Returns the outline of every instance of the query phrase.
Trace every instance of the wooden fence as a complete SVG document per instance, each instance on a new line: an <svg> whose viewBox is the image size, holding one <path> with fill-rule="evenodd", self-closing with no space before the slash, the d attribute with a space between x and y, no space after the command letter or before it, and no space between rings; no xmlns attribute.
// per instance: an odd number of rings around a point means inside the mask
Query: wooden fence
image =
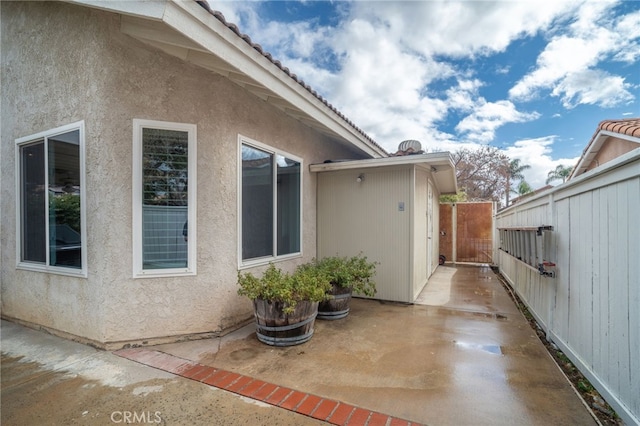
<svg viewBox="0 0 640 426"><path fill-rule="evenodd" d="M500 270L546 332L548 337L568 356L627 424L640 424L640 223L640 148L628 154L524 202L498 212L495 223L501 238L496 261ZM539 241L518 246L518 240L529 241L534 234ZM524 252L527 258L518 259Z"/></svg>
<svg viewBox="0 0 640 426"><path fill-rule="evenodd" d="M489 263L493 263L493 231L494 225L493 221L495 202L465 202L461 203L440 203L440 227L439 234L440 254L444 255L447 261L456 262Z"/></svg>

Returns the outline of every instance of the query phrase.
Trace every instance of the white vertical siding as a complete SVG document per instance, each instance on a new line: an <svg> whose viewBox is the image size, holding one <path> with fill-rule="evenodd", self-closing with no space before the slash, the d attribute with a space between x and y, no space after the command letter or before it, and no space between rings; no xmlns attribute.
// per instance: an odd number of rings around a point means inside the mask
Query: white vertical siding
<svg viewBox="0 0 640 426"><path fill-rule="evenodd" d="M627 423L640 424L640 227L637 222L640 211L640 150L636 150L607 165L556 188L547 194L497 214L496 227L553 225L553 246L550 260L556 263L556 278L545 278L504 252L499 253L498 262L501 271L551 337L591 381Z"/></svg>
<svg viewBox="0 0 640 426"><path fill-rule="evenodd" d="M438 238L433 237L438 221L438 190L430 184L430 173L425 169L411 165L333 171L318 173L318 257L335 255L348 256L364 253L370 260L379 262L375 279L378 299L406 302L413 302L438 264ZM432 224L428 220L430 188L432 193L431 202ZM363 176L362 182L356 182L359 175Z"/></svg>
<svg viewBox="0 0 640 426"><path fill-rule="evenodd" d="M439 245L440 215L439 201L440 195L435 185L432 185L430 180L429 185L433 191L433 197L431 201L432 205L432 213L431 222L427 225L429 228L431 238L429 242L431 249L431 268L428 272L428 277L430 277L435 271L439 263L440 248Z"/></svg>
<svg viewBox="0 0 640 426"><path fill-rule="evenodd" d="M556 251L557 255L555 262L557 266L556 271L556 278L553 280L556 287L555 303L554 307L565 307L553 311L553 326L557 331L559 336L569 336L569 311L570 301L569 294L570 272L570 265L568 253L570 253L570 235L569 200L565 199L557 202L555 205L556 211L556 222L553 224L556 237Z"/></svg>
<svg viewBox="0 0 640 426"><path fill-rule="evenodd" d="M412 300L415 300L424 286L430 274L428 270L428 264L429 248L427 215L428 207L428 175L426 171L418 169L415 174L414 208L412 220L413 225L411 235L413 239L413 259L411 268L413 272L412 287Z"/></svg>
<svg viewBox="0 0 640 426"><path fill-rule="evenodd" d="M629 292L627 301L629 334L629 354L630 364L629 369L630 373L628 382L629 386L628 395L636 396L632 403L632 409L636 416L636 420L640 420L640 234L638 220L638 216L640 213L640 177L627 182L629 193L631 196L628 200L628 211L627 215L629 222L629 228L635 230L627 239L627 251L629 263L636 266L629 268L627 284Z"/></svg>
<svg viewBox="0 0 640 426"><path fill-rule="evenodd" d="M411 251L411 217L414 210L412 203L412 167L350 170L318 173L318 256L365 254L370 260L379 262L375 279L378 292L375 298L398 301L412 301L411 296L412 274L410 269ZM362 182L355 181L361 173L365 176ZM399 206L403 203L403 209Z"/></svg>

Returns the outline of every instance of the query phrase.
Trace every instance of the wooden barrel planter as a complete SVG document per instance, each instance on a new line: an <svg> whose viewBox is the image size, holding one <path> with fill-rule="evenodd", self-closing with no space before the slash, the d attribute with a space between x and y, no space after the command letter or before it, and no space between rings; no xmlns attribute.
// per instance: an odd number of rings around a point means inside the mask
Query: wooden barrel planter
<svg viewBox="0 0 640 426"><path fill-rule="evenodd" d="M333 297L332 299L325 301L319 303L317 318L325 320L335 320L344 318L348 315L350 308L350 302L352 295L352 289L333 285L330 293Z"/></svg>
<svg viewBox="0 0 640 426"><path fill-rule="evenodd" d="M276 302L259 299L253 301L256 324L256 333L258 340L266 344L274 346L291 346L303 343L311 339L314 331L314 324L318 311L318 302L314 302L302 301L297 303L293 313L287 314L282 312L283 304L280 302Z"/></svg>

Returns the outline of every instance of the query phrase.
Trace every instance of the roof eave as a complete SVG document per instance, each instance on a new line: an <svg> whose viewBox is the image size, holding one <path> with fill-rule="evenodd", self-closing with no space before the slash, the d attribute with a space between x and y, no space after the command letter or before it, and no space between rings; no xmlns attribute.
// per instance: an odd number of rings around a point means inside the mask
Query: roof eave
<svg viewBox="0 0 640 426"><path fill-rule="evenodd" d="M595 157L606 139L611 136L611 132L607 132L599 131L592 139L587 147L586 147L576 165L572 170L568 178L571 179L585 172L587 167Z"/></svg>
<svg viewBox="0 0 640 426"><path fill-rule="evenodd" d="M432 175L441 194L456 194L458 189L454 162L449 152L440 152L434 153L369 159L334 162L315 164L309 166L310 173L318 173L344 170L367 169L406 165L413 165L427 169Z"/></svg>
<svg viewBox="0 0 640 426"><path fill-rule="evenodd" d="M572 170L568 178L570 180L586 172L587 168L591 162L596 156L607 138L612 137L618 138L640 143L640 119L634 118L635 119L611 120L604 120L599 123L596 131L587 145L576 165Z"/></svg>
<svg viewBox="0 0 640 426"><path fill-rule="evenodd" d="M121 31L181 59L223 75L299 121L334 138L345 141L366 155L376 158L389 156L386 151L327 102L314 92L267 53L233 28L237 28L193 1L160 0L149 2L78 0L68 0L69 2L122 14Z"/></svg>

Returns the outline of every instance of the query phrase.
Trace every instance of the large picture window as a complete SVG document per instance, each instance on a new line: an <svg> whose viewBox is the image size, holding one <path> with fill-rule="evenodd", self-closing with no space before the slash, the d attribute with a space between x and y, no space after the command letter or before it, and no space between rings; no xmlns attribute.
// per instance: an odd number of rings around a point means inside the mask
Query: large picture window
<svg viewBox="0 0 640 426"><path fill-rule="evenodd" d="M241 233L241 259L243 264L268 261L281 257L299 254L301 250L301 161L290 155L242 137L240 141L241 173L240 223Z"/></svg>
<svg viewBox="0 0 640 426"><path fill-rule="evenodd" d="M195 184L195 135L196 129L194 125L138 120L134 120L134 264L134 276L153 276L191 274L195 273Z"/></svg>
<svg viewBox="0 0 640 426"><path fill-rule="evenodd" d="M86 259L84 213L84 125L82 121L73 124L17 140L18 187L19 201L17 205L18 229L18 266L23 268L50 271L75 275L84 275Z"/></svg>

